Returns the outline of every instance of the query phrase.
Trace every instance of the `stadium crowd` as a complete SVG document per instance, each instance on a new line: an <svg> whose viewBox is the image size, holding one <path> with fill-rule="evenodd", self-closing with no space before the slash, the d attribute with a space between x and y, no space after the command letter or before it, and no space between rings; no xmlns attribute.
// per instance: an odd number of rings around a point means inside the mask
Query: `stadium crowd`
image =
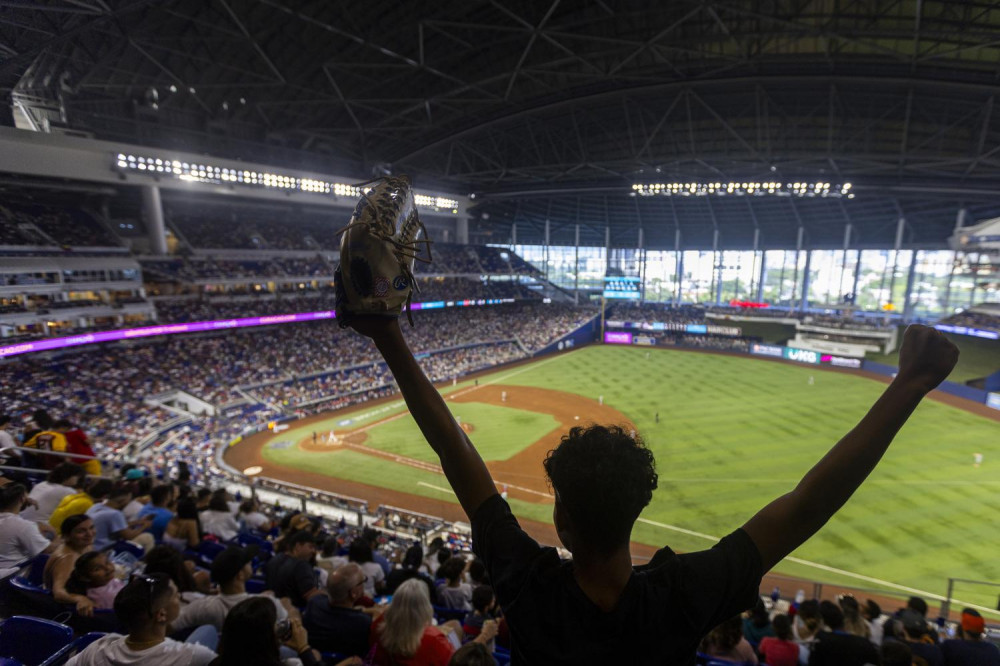
<svg viewBox="0 0 1000 666"><path fill-rule="evenodd" d="M995 304L984 304L988 306L992 305L995 312L969 310L954 314L941 320L939 323L955 326L984 329L1000 333L1000 308Z"/></svg>
<svg viewBox="0 0 1000 666"><path fill-rule="evenodd" d="M398 532L263 504L251 496L230 495L218 479L198 479L186 463L167 467L129 464L96 478L71 461L54 465L46 477L23 476L0 485L0 540L11 545L0 552L0 576L15 588L3 599L3 613L46 618L56 609L79 638L63 650L70 664L242 664L266 654L273 664L482 664L507 663L510 634L484 563L467 551L467 539L444 532L425 545ZM932 617L926 601L914 596L896 610L884 610L874 601L842 595L833 600L807 599L801 589L793 599L783 599L777 588L750 609L719 624L699 644L698 663L785 666L997 666L1000 652L988 637L984 618L974 609L964 608L957 620ZM378 525L400 524L400 515L388 510ZM482 661L462 661L474 651Z"/></svg>
<svg viewBox="0 0 1000 666"><path fill-rule="evenodd" d="M64 208L36 203L29 204L10 202L0 202L0 246L48 246L113 247L120 244L92 217L78 208Z"/></svg>

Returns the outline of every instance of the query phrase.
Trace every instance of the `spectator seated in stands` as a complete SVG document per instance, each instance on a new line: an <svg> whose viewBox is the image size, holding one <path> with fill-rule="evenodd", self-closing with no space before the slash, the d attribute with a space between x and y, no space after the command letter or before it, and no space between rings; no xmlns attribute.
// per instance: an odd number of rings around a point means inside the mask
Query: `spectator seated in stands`
<svg viewBox="0 0 1000 666"><path fill-rule="evenodd" d="M221 632L227 615L236 605L252 596L245 588L246 581L253 576L252 562L258 551L257 546L243 547L231 546L216 556L211 565L211 580L219 586L219 593L194 600L182 607L179 616L170 624L170 633L181 631L205 625L212 625ZM280 600L270 595L265 596L274 605L278 620L287 620L288 612Z"/></svg>
<svg viewBox="0 0 1000 666"><path fill-rule="evenodd" d="M360 566L354 563L348 563L336 568L327 580L326 595L318 594L310 598L303 616L303 623L308 632L313 646L322 651L348 655L365 656L369 648L368 642L372 619L370 615L354 606L364 595L365 575Z"/></svg>
<svg viewBox="0 0 1000 666"><path fill-rule="evenodd" d="M321 592L316 583L316 577L313 570L313 562L317 551L313 534L305 529L288 535L283 541L284 551L271 558L265 566L266 588L273 591L276 597L288 597L296 607L304 607L311 598Z"/></svg>
<svg viewBox="0 0 1000 666"><path fill-rule="evenodd" d="M25 486L18 483L11 483L0 488L0 578L5 578L16 572L18 566L42 553L50 553L56 549L58 544L49 540L42 532L38 523L23 518L18 514L30 503Z"/></svg>
<svg viewBox="0 0 1000 666"><path fill-rule="evenodd" d="M114 605L114 600L121 589L125 587L125 582L116 577L116 569L107 552L91 551L81 555L76 561L74 568L66 584L67 592L77 595L84 595L93 602L95 609L112 609Z"/></svg>
<svg viewBox="0 0 1000 666"><path fill-rule="evenodd" d="M774 630L771 623L767 609L762 599L758 598L757 604L743 620L743 635L754 647L758 646L764 637L774 636Z"/></svg>
<svg viewBox="0 0 1000 666"><path fill-rule="evenodd" d="M365 595L370 599L374 599L378 592L382 590L385 577L382 567L373 561L372 552L369 542L362 537L357 537L351 543L348 549L348 560L359 565L366 575L365 586Z"/></svg>
<svg viewBox="0 0 1000 666"><path fill-rule="evenodd" d="M197 549L202 539L200 518L195 501L189 497L178 501L176 506L177 512L170 520L165 528L162 541L164 545L174 548L180 552L184 552L188 548Z"/></svg>
<svg viewBox="0 0 1000 666"><path fill-rule="evenodd" d="M446 663L461 644L461 629L456 620L451 620L438 627L432 626L433 610L425 586L419 580L410 580L403 583L397 590L387 610L374 621L372 628L372 635L375 645L372 663L378 665L387 665L399 662L414 664L437 664Z"/></svg>
<svg viewBox="0 0 1000 666"><path fill-rule="evenodd" d="M945 640L940 646L944 659L945 666L1000 666L1000 649L994 644L983 639L985 628L985 620L979 612L971 608L967 608L962 611L957 639Z"/></svg>
<svg viewBox="0 0 1000 666"><path fill-rule="evenodd" d="M74 569L77 559L84 554L93 550L95 531L94 523L88 515L81 513L69 517L62 521L60 528L62 543L52 554L46 563L43 572L43 582L45 587L52 591L54 600L59 603L74 604L77 613L85 617L91 617L93 610L93 602L83 594L76 594L67 590L66 585Z"/></svg>
<svg viewBox="0 0 1000 666"><path fill-rule="evenodd" d="M882 613L880 606L869 598L860 610L862 616L869 628L869 639L874 645L878 646L882 644L883 640L883 627L881 622L879 621Z"/></svg>
<svg viewBox="0 0 1000 666"><path fill-rule="evenodd" d="M211 592L211 584L208 572L201 570L196 571L194 562L184 559L178 551L166 545L160 545L147 552L143 559L146 573L162 573L168 576L178 589L185 604L204 596Z"/></svg>
<svg viewBox="0 0 1000 666"><path fill-rule="evenodd" d="M97 640L69 661L67 666L131 666L135 664L146 666L206 666L217 657L213 650L193 642L181 643L166 637L168 625L177 618L180 610L180 593L170 578L162 574L142 574L134 577L118 594L114 603L115 613L128 630L127 636L111 633Z"/></svg>
<svg viewBox="0 0 1000 666"><path fill-rule="evenodd" d="M386 578L384 591L385 595L392 595L403 582L412 578L417 578L423 581L428 587L429 596L432 600L436 599L436 592L433 579L421 570L426 568L423 563L423 549L418 543L407 549L400 567L392 570Z"/></svg>
<svg viewBox="0 0 1000 666"><path fill-rule="evenodd" d="M123 485L114 488L103 502L93 504L85 513L94 521L96 532L94 544L95 549L102 550L111 546L117 541L130 541L147 552L155 546L155 541L152 535L145 531L151 527L152 516L148 515L142 519L129 523L122 510L131 502L132 497L131 488Z"/></svg>
<svg viewBox="0 0 1000 666"><path fill-rule="evenodd" d="M861 615L860 607L856 599L848 594L838 596L838 602L844 615L844 628L847 633L864 638L871 641L871 627Z"/></svg>
<svg viewBox="0 0 1000 666"><path fill-rule="evenodd" d="M929 666L943 666L944 660L941 649L935 643L934 638L929 630L926 619L920 612L911 608L906 608L900 613L898 618L886 621L895 623L893 637L885 640L898 640L907 644L915 657L919 657L925 660Z"/></svg>
<svg viewBox="0 0 1000 666"><path fill-rule="evenodd" d="M847 633L844 627L844 614L838 605L830 601L821 601L820 611L825 627L817 636L810 653L809 666L861 666L878 663L879 656L875 646L865 638Z"/></svg>
<svg viewBox="0 0 1000 666"><path fill-rule="evenodd" d="M784 614L779 614L774 617L772 621L774 636L766 636L762 638L758 650L763 660L770 666L798 666L800 652L799 645L794 642L790 618Z"/></svg>
<svg viewBox="0 0 1000 666"><path fill-rule="evenodd" d="M448 663L448 666L496 666L496 662L490 649L479 643L471 642L464 645L454 653Z"/></svg>
<svg viewBox="0 0 1000 666"><path fill-rule="evenodd" d="M467 614L463 622L463 631L467 637L476 637L481 633L485 624L496 619L496 613L498 609L495 595L491 587L486 584L475 587L472 593L472 611ZM490 648L494 648L491 643Z"/></svg>
<svg viewBox="0 0 1000 666"><path fill-rule="evenodd" d="M163 484L154 487L150 494L150 502L140 510L138 517L152 516L152 522L149 529L158 543L162 541L164 532L167 525L174 516L173 508L175 500L175 488L171 485Z"/></svg>
<svg viewBox="0 0 1000 666"><path fill-rule="evenodd" d="M318 653L310 646L308 633L297 618L279 622L274 603L264 597L251 597L237 604L228 614L223 626L222 637L218 647L219 656L211 666L242 666L249 664L256 666L282 666L290 663L281 659L281 646L282 642L294 652L303 666L319 666L323 663ZM360 659L354 658L343 664L360 664Z"/></svg>
<svg viewBox="0 0 1000 666"><path fill-rule="evenodd" d="M466 569L466 560L459 556L453 556L442 565L437 574L446 580L437 586L437 594L438 604L446 608L468 611L472 609L472 589L470 585L461 581Z"/></svg>
<svg viewBox="0 0 1000 666"><path fill-rule="evenodd" d="M385 576L389 574L392 569L392 564L378 551L379 543L379 535L378 531L370 527L366 527L362 532L362 537L369 543L372 554L372 560L381 567Z"/></svg>
<svg viewBox="0 0 1000 666"><path fill-rule="evenodd" d="M202 531L207 534L213 534L223 541L229 541L235 538L239 531L239 526L227 503L225 494L213 493L207 510L203 511L199 514Z"/></svg>
<svg viewBox="0 0 1000 666"><path fill-rule="evenodd" d="M714 628L703 640L700 647L700 651L712 657L744 664L758 664L758 659L753 648L745 638L742 631L742 618L737 615Z"/></svg>
<svg viewBox="0 0 1000 666"><path fill-rule="evenodd" d="M54 510L49 520L49 525L58 530L65 519L71 516L85 513L95 504L101 502L110 494L114 487L113 483L110 479L98 478L90 481L84 490L64 497Z"/></svg>
<svg viewBox="0 0 1000 666"><path fill-rule="evenodd" d="M256 498L250 498L242 502L239 510L238 519L246 529L256 531L266 535L272 520L266 515L260 512L260 504Z"/></svg>
<svg viewBox="0 0 1000 666"><path fill-rule="evenodd" d="M23 518L47 524L53 512L63 498L76 493L76 488L80 486L85 476L83 468L73 463L64 462L50 471L45 481L39 483L32 487L28 497L38 505L26 509L22 514Z"/></svg>
<svg viewBox="0 0 1000 666"><path fill-rule="evenodd" d="M522 530L478 452L412 354L396 319L357 317L350 326L373 341L392 372L413 417L435 453L456 496L472 526L473 550L484 562L511 632L512 661L539 663L570 662L689 663L703 634L756 603L762 575L819 530L866 480L918 403L950 373L958 359L958 349L933 328L911 325L904 334L898 374L866 416L811 469L795 489L777 498L708 551L675 555L668 547L658 551L647 565L633 568L629 545L633 524L651 499L658 480L653 457L640 438L619 427L573 427L543 462L555 496L553 515L557 535L574 559L563 562L554 548L544 548ZM393 600L409 585L424 586L413 580L403 583Z"/></svg>

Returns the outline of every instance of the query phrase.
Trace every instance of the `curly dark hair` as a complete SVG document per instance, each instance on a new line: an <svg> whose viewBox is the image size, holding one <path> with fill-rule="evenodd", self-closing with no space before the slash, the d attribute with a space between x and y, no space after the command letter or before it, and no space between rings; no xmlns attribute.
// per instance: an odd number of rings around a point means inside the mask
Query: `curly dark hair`
<svg viewBox="0 0 1000 666"><path fill-rule="evenodd" d="M549 452L543 464L548 478L557 495L558 501L572 520L574 535L597 552L608 552L628 541L634 522L651 499L658 482L653 454L646 448L640 437L631 435L621 426L592 425L587 427L573 427L562 439L559 446Z"/></svg>

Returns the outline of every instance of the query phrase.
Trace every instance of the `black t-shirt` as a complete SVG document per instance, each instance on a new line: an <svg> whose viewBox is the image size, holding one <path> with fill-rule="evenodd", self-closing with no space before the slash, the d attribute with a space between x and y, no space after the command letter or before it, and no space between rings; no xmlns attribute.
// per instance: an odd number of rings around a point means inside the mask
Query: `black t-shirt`
<svg viewBox="0 0 1000 666"><path fill-rule="evenodd" d="M945 666L1000 666L1000 649L995 645L983 640L977 641L957 640L945 640L940 647L944 660Z"/></svg>
<svg viewBox="0 0 1000 666"><path fill-rule="evenodd" d="M823 631L818 634L810 652L809 666L861 666L880 663L880 657L876 648L868 639L841 631L835 632Z"/></svg>
<svg viewBox="0 0 1000 666"><path fill-rule="evenodd" d="M328 597L323 594L312 596L303 615L303 624L308 633L310 644L321 651L364 657L369 649L369 634L372 621L371 617L358 610L330 605Z"/></svg>
<svg viewBox="0 0 1000 666"><path fill-rule="evenodd" d="M512 661L520 666L531 664L589 664L594 663L667 664L681 666L695 663L695 655L700 639L719 623L756 604L763 567L757 547L743 530L736 530L709 550L676 556L668 547L657 552L649 564L636 567L614 610L604 612L590 600L575 581L571 561L561 561L554 547L543 548L521 529L505 501L496 494L481 504L472 521L473 551L484 562L510 629Z"/></svg>
<svg viewBox="0 0 1000 666"><path fill-rule="evenodd" d="M280 553L271 559L265 566L266 587L274 592L276 597L289 597L293 605L301 607L306 604L305 594L316 587L316 578L312 567L308 562L294 558L284 553Z"/></svg>

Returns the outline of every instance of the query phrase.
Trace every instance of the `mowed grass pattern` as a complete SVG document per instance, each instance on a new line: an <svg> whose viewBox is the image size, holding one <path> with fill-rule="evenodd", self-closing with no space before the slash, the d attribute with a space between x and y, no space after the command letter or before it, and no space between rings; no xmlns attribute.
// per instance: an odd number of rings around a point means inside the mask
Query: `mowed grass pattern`
<svg viewBox="0 0 1000 666"><path fill-rule="evenodd" d="M506 460L557 427L559 423L552 415L483 403L449 402L450 409L462 422L471 424L475 429L471 437L484 460ZM439 460L415 426L411 418L404 417L371 427L367 432L366 446L436 464Z"/></svg>
<svg viewBox="0 0 1000 666"><path fill-rule="evenodd" d="M632 419L656 457L661 484L642 519L716 537L736 528L767 502L792 489L804 473L860 419L885 388L885 384L862 377L808 367L741 357L655 349L628 347L594 346L489 376L481 381L555 389L603 400ZM1000 423L927 399L906 425L875 472L851 501L815 536L793 554L807 563L785 561L777 567L778 572L841 584L878 588L876 584L815 567L815 563L943 595L948 576L1000 581L999 540L994 520L1000 508ZM316 454L290 449L265 451L265 457L278 463L440 499L454 498L429 486L448 487L444 477L349 451ZM636 541L683 551L707 548L711 540L641 521L632 535ZM518 516L551 522L551 507L525 502L511 502ZM393 435L426 447L411 417L394 421ZM958 598L994 608L995 590L964 590ZM489 424L477 421L473 442L485 441ZM984 454L984 466L973 468L975 452ZM486 459L498 459L501 451L493 449ZM511 455L529 442L517 442Z"/></svg>

